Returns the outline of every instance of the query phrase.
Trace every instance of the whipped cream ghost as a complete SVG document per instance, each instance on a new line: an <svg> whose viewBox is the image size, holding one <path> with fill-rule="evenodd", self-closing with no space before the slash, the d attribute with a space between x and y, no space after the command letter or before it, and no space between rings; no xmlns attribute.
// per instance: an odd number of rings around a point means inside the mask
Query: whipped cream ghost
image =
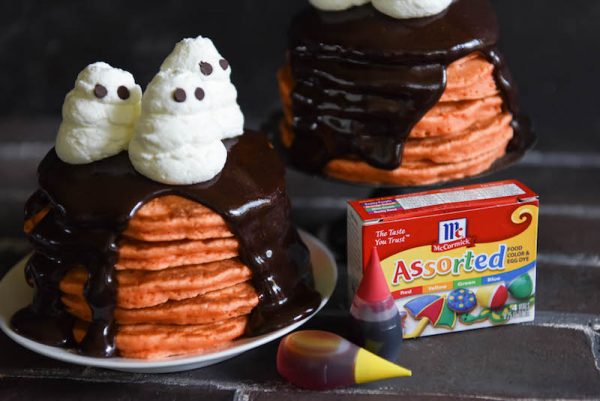
<svg viewBox="0 0 600 401"><path fill-rule="evenodd" d="M450 6L453 0L309 0L312 5L320 10L329 11L339 11L371 2L376 9L382 13L394 18L399 19L421 18L435 15L440 13Z"/></svg>
<svg viewBox="0 0 600 401"><path fill-rule="evenodd" d="M142 112L129 147L129 157L135 169L143 175L155 181L166 184L183 185L194 184L212 179L223 169L227 156L227 151L221 140L223 132L222 127L215 120L214 105L224 103L217 97L221 94L213 87L208 86L197 72L168 69L157 74L147 87L142 100Z"/></svg>
<svg viewBox="0 0 600 401"><path fill-rule="evenodd" d="M161 71L178 70L186 70L195 74L203 81L203 87L206 92L211 94L210 98L211 112L217 125L221 129L220 138L225 139L241 135L244 131L244 116L237 102L237 90L230 80L231 68L228 61L222 57L210 39L199 36L195 38L187 38L177 43L174 49L164 61L161 67Z"/></svg>
<svg viewBox="0 0 600 401"><path fill-rule="evenodd" d="M133 76L129 72L113 67L103 62L97 62L89 65L79 73L73 89L66 95L62 110L62 121L57 134L55 148L60 159L69 164L86 164L112 156L126 149L134 131L135 124L140 114L142 92L140 86L136 84Z"/></svg>
<svg viewBox="0 0 600 401"><path fill-rule="evenodd" d="M379 11L391 17L399 19L419 18L432 16L440 13L450 6L453 0L371 0L374 7Z"/></svg>
<svg viewBox="0 0 600 401"><path fill-rule="evenodd" d="M310 3L315 7L321 10L330 11L340 11L348 9L352 7L357 6L363 5L368 3L372 0L309 0Z"/></svg>

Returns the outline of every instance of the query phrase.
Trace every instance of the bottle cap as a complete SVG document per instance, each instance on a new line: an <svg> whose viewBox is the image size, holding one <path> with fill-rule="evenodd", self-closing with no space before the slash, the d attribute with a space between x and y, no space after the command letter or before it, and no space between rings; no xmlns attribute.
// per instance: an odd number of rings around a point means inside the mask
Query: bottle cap
<svg viewBox="0 0 600 401"><path fill-rule="evenodd" d="M389 298L391 294L381 267L380 261L377 248L373 247L367 268L364 270L362 279L357 290L356 295L366 302L381 302Z"/></svg>

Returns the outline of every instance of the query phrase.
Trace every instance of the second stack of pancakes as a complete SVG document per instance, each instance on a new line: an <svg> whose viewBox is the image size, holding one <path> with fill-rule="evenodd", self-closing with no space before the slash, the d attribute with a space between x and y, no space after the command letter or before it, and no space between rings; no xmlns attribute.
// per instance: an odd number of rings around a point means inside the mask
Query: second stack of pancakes
<svg viewBox="0 0 600 401"><path fill-rule="evenodd" d="M394 20L376 11L370 4L339 12L324 12L309 8L296 17L291 27L291 41L287 60L278 77L285 117L280 126L281 143L289 150L291 161L300 169L323 174L344 180L405 185L422 185L462 178L485 171L504 154L514 134L512 84L502 58L495 48L498 31L493 9L486 0L459 0L441 15L420 20Z"/></svg>
<svg viewBox="0 0 600 401"><path fill-rule="evenodd" d="M437 104L413 127L404 145L401 168L388 171L351 159L340 158L332 161L325 167L325 173L336 178L345 179L349 177L356 177L358 181L379 182L406 184L427 184L454 179L476 174L488 169L495 160L504 155L508 142L513 138L512 115L502 110L503 101L494 80L493 74L494 66L478 54L474 53L451 64L447 70L447 84L444 93ZM285 120L281 126L282 142L289 147L294 139L294 114L292 109L291 94L293 80L288 66L279 76L281 94L284 100Z"/></svg>
<svg viewBox="0 0 600 401"><path fill-rule="evenodd" d="M258 296L251 282L252 271L238 259L238 241L221 216L203 205L174 195L158 197L144 205L132 218L119 243L119 257L116 265L117 295L115 318L118 325L116 345L122 357L153 359L175 355L183 355L217 348L244 334L249 314L258 303ZM87 322L91 321L91 312L83 295L88 274L84 266L70 270L61 281L62 301L69 312L81 321L75 328L76 340L84 336Z"/></svg>

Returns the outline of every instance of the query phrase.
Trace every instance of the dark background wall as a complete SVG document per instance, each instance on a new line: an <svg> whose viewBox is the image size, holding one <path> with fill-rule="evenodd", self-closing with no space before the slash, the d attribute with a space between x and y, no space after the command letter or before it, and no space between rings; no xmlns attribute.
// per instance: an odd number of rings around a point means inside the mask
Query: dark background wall
<svg viewBox="0 0 600 401"><path fill-rule="evenodd" d="M131 71L142 85L146 84L157 70L162 60L180 38L201 34L212 38L221 52L232 62L233 79L239 90L240 101L250 126L256 127L277 105L277 91L274 76L283 56L286 43L286 28L292 16L301 8L307 6L307 0L175 0L171 1L69 0L46 1L14 0L0 2L0 117L59 116L63 97L72 86L77 73L90 62L101 60ZM495 0L502 28L502 45L520 87L523 106L533 117L540 137L537 149L568 151L597 149L600 135L600 103L596 95L600 89L600 22L600 1L586 0Z"/></svg>

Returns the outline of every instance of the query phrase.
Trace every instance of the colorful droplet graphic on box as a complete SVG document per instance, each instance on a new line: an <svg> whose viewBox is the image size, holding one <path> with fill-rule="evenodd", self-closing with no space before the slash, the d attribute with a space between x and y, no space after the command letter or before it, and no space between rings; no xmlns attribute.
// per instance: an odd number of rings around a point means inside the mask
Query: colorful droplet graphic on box
<svg viewBox="0 0 600 401"><path fill-rule="evenodd" d="M398 359L402 342L403 333L401 316L389 289L381 267L377 248L373 247L371 256L353 300L350 310L352 339L356 344L365 348L369 351L393 362Z"/></svg>
<svg viewBox="0 0 600 401"><path fill-rule="evenodd" d="M286 380L300 388L315 390L326 390L392 378L411 376L412 372L405 368L395 364L353 344L340 336L329 332L313 330L295 332L287 336L280 342L277 354L277 370Z"/></svg>

